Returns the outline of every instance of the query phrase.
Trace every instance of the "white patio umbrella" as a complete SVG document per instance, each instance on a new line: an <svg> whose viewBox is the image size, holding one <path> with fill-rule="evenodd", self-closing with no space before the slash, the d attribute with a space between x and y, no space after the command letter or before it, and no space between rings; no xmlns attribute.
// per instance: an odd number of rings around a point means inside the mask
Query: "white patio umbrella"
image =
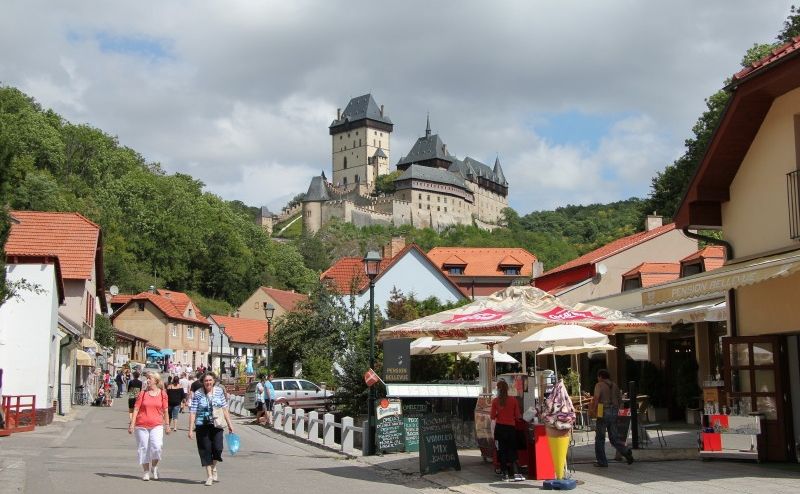
<svg viewBox="0 0 800 494"><path fill-rule="evenodd" d="M428 336L418 338L410 343L411 355L429 355L449 353L486 352L495 345L508 339L508 336L477 336L471 337L461 340L437 340L432 337Z"/></svg>
<svg viewBox="0 0 800 494"><path fill-rule="evenodd" d="M506 353L498 352L496 349L492 354L495 363L513 363L517 364L520 362L514 358ZM476 352L469 352L461 353L461 355L467 356L470 360L474 361L478 361L479 357L489 353L489 351L478 351Z"/></svg>
<svg viewBox="0 0 800 494"><path fill-rule="evenodd" d="M598 343L594 344L588 344L576 346L554 346L548 347L539 352L539 355L554 355L554 367L555 365L555 355L575 355L575 366L579 376L578 385L579 406L582 410L582 395L580 381L580 374L578 368L577 355L585 353L600 351L607 351L616 349L616 347L607 343Z"/></svg>

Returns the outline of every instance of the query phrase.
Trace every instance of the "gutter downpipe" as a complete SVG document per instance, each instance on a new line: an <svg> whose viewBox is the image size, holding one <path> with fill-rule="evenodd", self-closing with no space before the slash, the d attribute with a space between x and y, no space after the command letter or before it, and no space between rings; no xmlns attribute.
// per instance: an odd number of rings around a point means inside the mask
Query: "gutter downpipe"
<svg viewBox="0 0 800 494"><path fill-rule="evenodd" d="M698 234L690 231L688 226L684 226L682 231L687 237L717 245L721 245L725 247L726 253L726 262L734 258L734 250L732 245L728 242L724 240ZM735 289L728 289L728 309L730 325L730 336L734 337L738 336L738 327L736 299Z"/></svg>

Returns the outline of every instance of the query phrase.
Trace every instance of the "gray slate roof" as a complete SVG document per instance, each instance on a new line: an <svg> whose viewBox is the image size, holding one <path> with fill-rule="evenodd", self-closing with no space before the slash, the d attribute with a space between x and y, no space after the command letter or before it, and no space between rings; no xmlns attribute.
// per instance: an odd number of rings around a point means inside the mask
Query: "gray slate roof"
<svg viewBox="0 0 800 494"><path fill-rule="evenodd" d="M260 216L263 218L268 218L273 216L275 215L271 212L270 212L267 206L262 206L260 212Z"/></svg>
<svg viewBox="0 0 800 494"><path fill-rule="evenodd" d="M313 177L308 190L302 202L307 202L326 201L330 200L324 176L317 176Z"/></svg>
<svg viewBox="0 0 800 494"><path fill-rule="evenodd" d="M359 97L352 98L341 115L341 118L333 121L330 127L334 127L342 124L348 121L355 121L364 119L368 119L392 125L392 120L387 116L381 115L380 108L375 101L370 93Z"/></svg>
<svg viewBox="0 0 800 494"><path fill-rule="evenodd" d="M463 189L467 189L467 185L463 178L458 175L442 169L424 166L423 165L411 164L409 168L398 177L395 181L400 181L410 179L414 179L457 186Z"/></svg>
<svg viewBox="0 0 800 494"><path fill-rule="evenodd" d="M388 157L382 149L380 146L376 151L373 156L376 157L384 158L388 158Z"/></svg>
<svg viewBox="0 0 800 494"><path fill-rule="evenodd" d="M401 158L397 165L401 165L438 158L443 160L452 162L455 158L446 152L444 144L438 134L434 134L418 138L411 150L407 155Z"/></svg>
<svg viewBox="0 0 800 494"><path fill-rule="evenodd" d="M496 159L493 172L499 184L506 186L509 185L507 181L502 170L499 160L499 155Z"/></svg>

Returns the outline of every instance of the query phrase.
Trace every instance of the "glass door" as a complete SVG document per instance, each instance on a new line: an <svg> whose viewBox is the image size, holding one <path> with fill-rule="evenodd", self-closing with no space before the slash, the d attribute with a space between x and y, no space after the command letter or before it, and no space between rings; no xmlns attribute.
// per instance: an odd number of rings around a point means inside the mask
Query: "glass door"
<svg viewBox="0 0 800 494"><path fill-rule="evenodd" d="M793 453L791 427L785 419L784 371L785 351L785 339L778 336L759 336L755 337L723 337L724 360L725 364L724 375L725 386L729 402L730 414L746 416L752 413L762 414L764 418L762 432L763 438L766 442L766 459L773 461L787 461Z"/></svg>

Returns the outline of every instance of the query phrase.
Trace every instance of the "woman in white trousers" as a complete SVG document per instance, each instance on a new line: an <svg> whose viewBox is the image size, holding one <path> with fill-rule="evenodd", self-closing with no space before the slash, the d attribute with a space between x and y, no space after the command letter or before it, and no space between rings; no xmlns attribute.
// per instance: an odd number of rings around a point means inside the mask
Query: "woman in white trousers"
<svg viewBox="0 0 800 494"><path fill-rule="evenodd" d="M158 464L161 458L163 442L164 426L169 424L168 411L168 399L160 378L156 373L151 373L147 388L138 395L128 430L129 434L135 433L137 444L138 460L144 471L142 479L146 481L150 480L151 475L154 480L158 480ZM169 427L165 433L170 434Z"/></svg>

